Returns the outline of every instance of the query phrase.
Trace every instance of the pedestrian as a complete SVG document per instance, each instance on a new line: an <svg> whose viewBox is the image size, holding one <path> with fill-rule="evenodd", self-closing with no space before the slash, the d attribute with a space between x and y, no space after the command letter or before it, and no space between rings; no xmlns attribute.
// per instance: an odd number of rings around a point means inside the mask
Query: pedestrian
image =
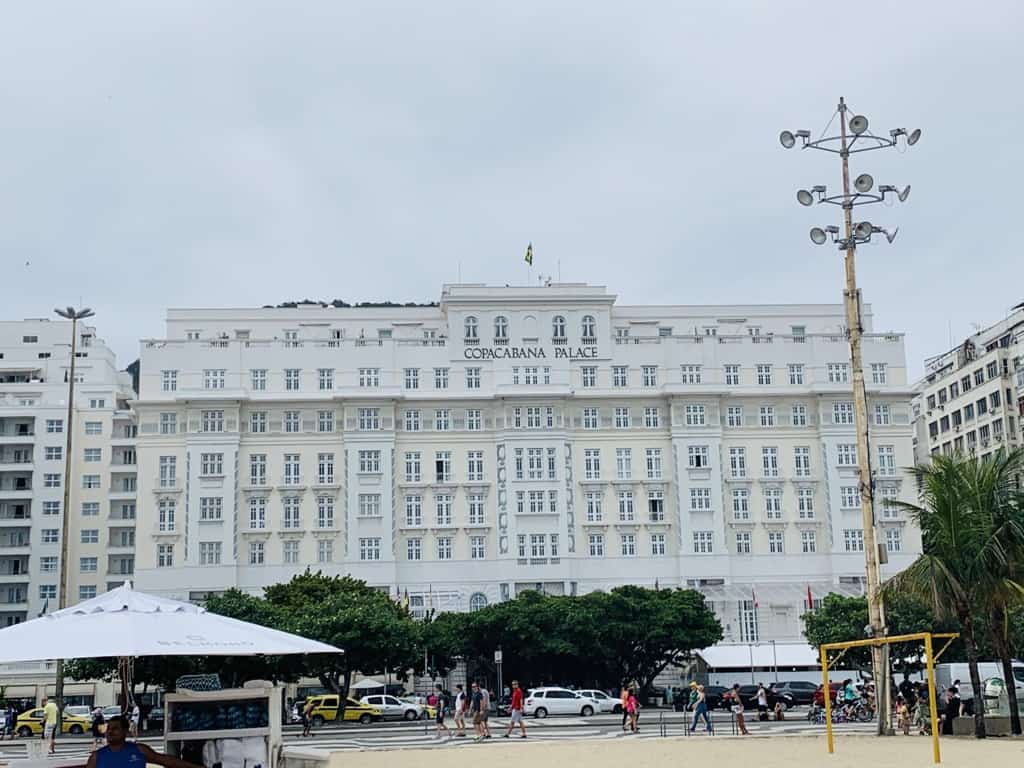
<svg viewBox="0 0 1024 768"><path fill-rule="evenodd" d="M43 733L43 740L49 742L48 753L51 755L55 754L55 747L56 733L58 721L58 708L55 702L44 697L42 701L44 726Z"/></svg>
<svg viewBox="0 0 1024 768"><path fill-rule="evenodd" d="M520 738L527 738L525 723L523 717L523 692L519 685L517 680L512 680L512 686L510 708L510 721L506 732L503 738L509 738L516 725L520 727L521 734Z"/></svg>
<svg viewBox="0 0 1024 768"><path fill-rule="evenodd" d="M435 712L436 734L435 738L440 738L443 730L451 739L452 733L445 723L445 718L448 707L448 699L440 684L436 684L434 697L435 701Z"/></svg>
<svg viewBox="0 0 1024 768"><path fill-rule="evenodd" d="M7 710L7 719L9 735L12 740L17 736L17 711L14 704L9 704Z"/></svg>
<svg viewBox="0 0 1024 768"><path fill-rule="evenodd" d="M954 729L953 722L961 713L961 701L958 694L958 688L951 686L946 693L945 709L943 710L941 731L942 735L953 735Z"/></svg>
<svg viewBox="0 0 1024 768"><path fill-rule="evenodd" d="M125 741L129 723L123 715L117 715L108 722L105 736L107 745L95 751L90 755L85 768L132 768L149 764L162 766L164 768L197 768L197 766L170 755L157 752L148 746L140 743Z"/></svg>
<svg viewBox="0 0 1024 768"><path fill-rule="evenodd" d="M628 705L629 693L628 687L624 685L621 689L620 694L620 702L622 714L622 730L626 732L629 717L627 705Z"/></svg>
<svg viewBox="0 0 1024 768"><path fill-rule="evenodd" d="M734 716L737 725L742 735L750 735L746 727L745 722L744 708L740 693L740 686L738 683L733 685L732 690L732 702L730 709Z"/></svg>
<svg viewBox="0 0 1024 768"><path fill-rule="evenodd" d="M768 700L767 691L763 683L760 683L756 695L759 721L769 721L768 710Z"/></svg>
<svg viewBox="0 0 1024 768"><path fill-rule="evenodd" d="M674 692L672 686L666 686L665 691L665 705L671 709L673 705Z"/></svg>
<svg viewBox="0 0 1024 768"><path fill-rule="evenodd" d="M482 722L483 738L488 739L493 738L489 728L489 711L492 698L489 689L482 685L481 690L482 699L481 704Z"/></svg>
<svg viewBox="0 0 1024 768"><path fill-rule="evenodd" d="M627 711L629 718L629 727L631 732L638 733L638 723L639 703L632 687L628 692L627 705Z"/></svg>
<svg viewBox="0 0 1024 768"><path fill-rule="evenodd" d="M690 728L691 733L695 732L699 720L703 718L705 725L705 730L708 734L713 733L713 728L709 717L705 691L703 685L697 685L697 700L695 704L694 711L693 721Z"/></svg>
<svg viewBox="0 0 1024 768"><path fill-rule="evenodd" d="M785 721L785 708L781 700L777 700L774 709L775 721Z"/></svg>
<svg viewBox="0 0 1024 768"><path fill-rule="evenodd" d="M473 741L481 741L484 737L482 706L483 699L480 685L476 682L473 682L471 688L470 711L476 735Z"/></svg>
<svg viewBox="0 0 1024 768"><path fill-rule="evenodd" d="M465 716L467 708L467 698L462 683L456 684L456 693L453 706L454 714L454 724L456 728L455 737L465 738Z"/></svg>
<svg viewBox="0 0 1024 768"><path fill-rule="evenodd" d="M0 742L7 734L9 725L8 724L8 710L7 706L0 708Z"/></svg>
<svg viewBox="0 0 1024 768"><path fill-rule="evenodd" d="M314 708L314 703L312 699L308 698L305 703L302 710L301 719L303 727L302 737L311 736L312 718L312 712Z"/></svg>
<svg viewBox="0 0 1024 768"><path fill-rule="evenodd" d="M93 751L101 747L104 741L104 718L102 708L96 705L91 714L92 720L91 725L91 729L93 741Z"/></svg>
<svg viewBox="0 0 1024 768"><path fill-rule="evenodd" d="M906 700L902 694L898 694L896 700L896 709L898 726L904 735L909 735L910 725L910 716L909 707Z"/></svg>
<svg viewBox="0 0 1024 768"><path fill-rule="evenodd" d="M697 687L698 685L696 681L691 681L687 706L687 711L693 711L696 706L698 698L698 691Z"/></svg>
<svg viewBox="0 0 1024 768"><path fill-rule="evenodd" d="M137 738L138 736L141 717L141 712L139 704L136 701L133 705L131 712L129 734L133 738Z"/></svg>

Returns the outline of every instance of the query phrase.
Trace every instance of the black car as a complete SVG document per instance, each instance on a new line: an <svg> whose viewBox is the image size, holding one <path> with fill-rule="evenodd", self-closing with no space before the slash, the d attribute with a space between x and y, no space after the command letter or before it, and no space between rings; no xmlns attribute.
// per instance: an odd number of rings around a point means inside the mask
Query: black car
<svg viewBox="0 0 1024 768"><path fill-rule="evenodd" d="M794 705L810 705L813 701L815 692L821 685L805 681L786 681L772 686L773 690L778 694L789 694Z"/></svg>
<svg viewBox="0 0 1024 768"><path fill-rule="evenodd" d="M709 710L713 710L725 707L723 698L728 689L722 686L709 685L704 688L706 702ZM674 697L673 708L675 712L689 711L690 688L674 690Z"/></svg>
<svg viewBox="0 0 1024 768"><path fill-rule="evenodd" d="M745 710L750 710L757 709L757 694L759 687L758 685L741 685L739 691L740 698ZM766 688L768 710L774 710L776 703L781 701L784 709L788 709L794 706L794 701L792 695L788 693L778 693L770 688ZM732 695L730 690L728 705L731 706L731 702Z"/></svg>

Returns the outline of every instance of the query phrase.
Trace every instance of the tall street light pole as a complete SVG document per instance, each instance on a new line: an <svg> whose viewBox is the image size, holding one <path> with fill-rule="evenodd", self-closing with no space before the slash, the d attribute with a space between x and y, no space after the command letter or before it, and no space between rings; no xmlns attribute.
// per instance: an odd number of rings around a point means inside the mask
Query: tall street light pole
<svg viewBox="0 0 1024 768"><path fill-rule="evenodd" d="M799 138L803 148L818 149L840 154L842 175L842 193L829 195L824 185L798 190L797 201L805 206L823 203L838 205L843 209L844 230L841 238L837 226L815 227L810 230L811 241L821 246L830 238L844 254L845 278L844 301L850 353L863 532L869 626L864 629L870 637L886 636L884 608L879 589L880 583L879 560L884 557L877 544L873 478L871 467L869 439L869 417L862 358L862 333L861 294L856 282L855 257L857 245L871 242L872 235L882 234L890 244L896 236L898 229L891 232L868 221L853 222L853 213L855 206L882 202L892 193L901 203L908 198L910 186L900 189L891 185L880 185L875 191L873 178L867 173L860 174L854 181L851 191L849 160L850 154L898 146L901 136L910 147L917 143L921 134L920 128L909 133L903 128L890 130L888 138L868 133L868 119L860 115L847 118L849 108L841 97L836 112L839 117L839 136L825 136L812 140L809 131L783 131L778 138L785 149L793 148ZM888 646L876 646L871 649L878 716L878 734L891 732L891 711L889 700Z"/></svg>
<svg viewBox="0 0 1024 768"><path fill-rule="evenodd" d="M58 609L68 607L67 593L69 562L70 497L73 455L75 371L77 348L77 322L91 317L95 314L91 309L85 308L77 310L70 306L64 309L55 309L56 314L71 321L72 330L68 382L68 400L67 417L65 426L66 436L62 522L60 544L60 571L58 601ZM63 658L56 661L56 677L55 696L58 708L58 732L61 728L64 708L64 667Z"/></svg>

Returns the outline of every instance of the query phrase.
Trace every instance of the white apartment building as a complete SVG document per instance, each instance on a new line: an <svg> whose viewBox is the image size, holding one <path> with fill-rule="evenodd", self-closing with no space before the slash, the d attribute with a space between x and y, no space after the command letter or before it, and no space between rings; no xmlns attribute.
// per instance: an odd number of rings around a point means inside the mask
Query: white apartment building
<svg viewBox="0 0 1024 768"><path fill-rule="evenodd" d="M799 637L809 587L816 601L829 591L861 593L865 574L856 462L871 459L878 497L914 497L903 470L913 462L910 398L901 334L874 334L867 309L864 350L872 417L870 457L857 457L847 341L841 305L757 306L622 306L601 286L559 284L540 287L445 286L438 305L344 306L309 304L253 309L177 309L168 311L166 338L142 341L139 401L139 544L136 554L137 584L145 590L193 600L235 586L252 592L308 569L355 576L394 594L408 592L414 610L471 610L533 588L556 594L582 593L628 583L699 588L714 605L731 641ZM880 540L888 549L888 570L907 565L920 549L919 535L899 513L879 511Z"/></svg>
<svg viewBox="0 0 1024 768"><path fill-rule="evenodd" d="M918 463L926 461L930 455L960 453L984 457L1001 448L1019 447L1024 439L1022 420L1024 413L1024 303L1014 308L1005 319L969 337L956 347L925 362L926 374L915 388L917 392L913 405L915 424L915 452Z"/></svg>
<svg viewBox="0 0 1024 768"><path fill-rule="evenodd" d="M95 328L79 324L72 467L71 510L63 509L71 323L42 319L0 322L0 627L14 624L58 607L62 514L70 512L68 602L73 604L132 577L134 566L136 489L134 420L127 403L133 394L129 375L118 372L114 355L97 336Z"/></svg>

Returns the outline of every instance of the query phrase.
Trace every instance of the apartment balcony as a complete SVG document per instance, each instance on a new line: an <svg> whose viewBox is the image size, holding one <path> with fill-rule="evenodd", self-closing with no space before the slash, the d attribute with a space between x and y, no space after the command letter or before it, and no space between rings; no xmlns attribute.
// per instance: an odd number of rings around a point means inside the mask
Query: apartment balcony
<svg viewBox="0 0 1024 768"><path fill-rule="evenodd" d="M114 501L128 501L135 500L137 496L137 489L127 490L123 489L111 489L108 493L108 499ZM155 489L160 493L161 489Z"/></svg>
<svg viewBox="0 0 1024 768"><path fill-rule="evenodd" d="M4 455L0 455L0 472L31 472L35 470L34 463L31 459L25 459Z"/></svg>
<svg viewBox="0 0 1024 768"><path fill-rule="evenodd" d="M179 479L162 480L158 478L153 480L153 492L158 494L181 493L183 489L183 484Z"/></svg>
<svg viewBox="0 0 1024 768"><path fill-rule="evenodd" d="M13 601L9 602L5 601L0 601L0 614L3 614L11 612L24 612L28 610L27 596L19 602Z"/></svg>
<svg viewBox="0 0 1024 768"><path fill-rule="evenodd" d="M0 485L0 501L23 500L28 504L33 496L33 489L29 486L25 486L13 487Z"/></svg>
<svg viewBox="0 0 1024 768"><path fill-rule="evenodd" d="M24 539L14 538L0 539L0 558L12 555L26 555L30 553L31 544L27 535Z"/></svg>
<svg viewBox="0 0 1024 768"><path fill-rule="evenodd" d="M22 514L10 513L0 513L0 528L6 529L13 528L26 528L31 525L31 516L27 513Z"/></svg>

